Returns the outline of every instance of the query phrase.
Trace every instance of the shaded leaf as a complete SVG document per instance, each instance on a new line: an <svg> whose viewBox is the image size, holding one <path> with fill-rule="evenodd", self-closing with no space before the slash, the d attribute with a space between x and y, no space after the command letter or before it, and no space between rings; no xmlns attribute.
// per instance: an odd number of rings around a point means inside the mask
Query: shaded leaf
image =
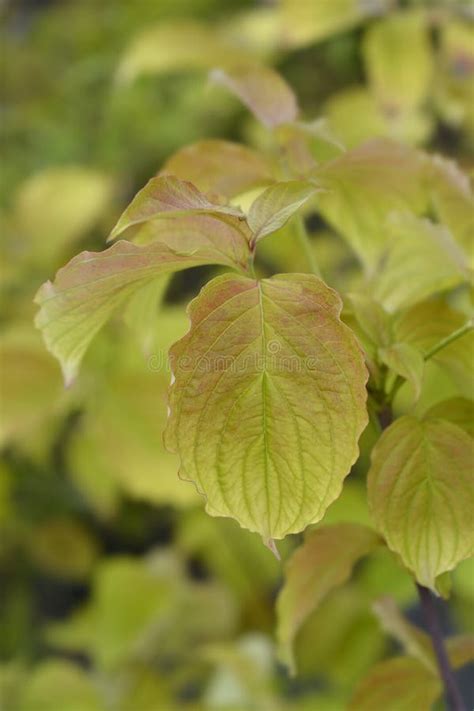
<svg viewBox="0 0 474 711"><path fill-rule="evenodd" d="M388 240L387 249L378 272L373 281L373 295L391 312L411 305L435 293L454 288L467 280L467 268L466 257L447 229L426 219L421 219L409 214L395 214L390 216L384 230Z"/></svg>
<svg viewBox="0 0 474 711"><path fill-rule="evenodd" d="M437 673L437 664L434 657L432 645L430 637L422 630L409 622L402 614L399 610L393 598L387 596L377 599L373 604L372 608L384 630L395 638L402 646L408 655L417 659L429 670L436 675Z"/></svg>
<svg viewBox="0 0 474 711"><path fill-rule="evenodd" d="M309 616L326 596L331 591L348 580L357 561L372 551L379 543L378 536L369 528L356 524L341 523L320 528L308 534L303 545L298 548L285 566L285 583L279 595L277 603L278 626L277 631L280 658L294 671L293 642L299 630Z"/></svg>
<svg viewBox="0 0 474 711"><path fill-rule="evenodd" d="M405 657L399 657L378 663L362 681L357 688L349 706L349 711L379 711L383 709L387 711L406 711L410 710L423 711L431 711L432 705L440 695L442 690L440 681L417 659Z"/></svg>
<svg viewBox="0 0 474 711"><path fill-rule="evenodd" d="M375 345L382 346L388 346L392 340L390 316L379 303L366 293L358 292L351 292L347 296L356 319L363 331Z"/></svg>
<svg viewBox="0 0 474 711"><path fill-rule="evenodd" d="M472 512L474 504L472 473L473 441L460 427L443 420L420 421L413 416L403 416L385 430L372 453L372 462L368 477L369 506L378 529L385 538L389 547L400 555L404 563L414 574L419 583L436 590L435 577L454 568L458 562L472 553Z"/></svg>
<svg viewBox="0 0 474 711"><path fill-rule="evenodd" d="M109 239L113 239L132 226L159 218L191 214L229 215L235 217L244 217L239 209L212 202L191 183L169 175L163 175L151 179L142 190L138 192L120 218L113 230Z"/></svg>
<svg viewBox="0 0 474 711"><path fill-rule="evenodd" d="M367 268L373 268L386 246L385 230L381 228L390 212L410 209L416 213L423 212L427 203L427 196L421 179L424 162L423 156L417 152L387 139L376 139L368 142L315 169L312 174L318 184L328 189L319 195L318 204L323 215L346 239Z"/></svg>
<svg viewBox="0 0 474 711"><path fill-rule="evenodd" d="M431 300L419 304L407 310L394 320L394 337L397 341L411 344L426 354L436 344L462 326L467 321L464 314L455 310L441 300ZM466 383L473 384L472 363L472 358L474 350L474 332L471 331L442 349L431 358L427 366L433 363L440 365L450 376L460 389L461 395L466 393Z"/></svg>
<svg viewBox="0 0 474 711"><path fill-rule="evenodd" d="M339 319L341 304L337 295L315 276L283 275L260 281L226 275L210 281L190 307L191 330L169 351L174 380L170 393L171 413L165 438L167 447L180 454L183 478L195 481L199 490L207 496L207 509L210 514L236 518L242 526L260 533L265 540L282 537L320 519L328 505L339 495L342 483L357 455L357 441L367 422L364 385L367 377L361 352L352 333Z"/></svg>
<svg viewBox="0 0 474 711"><path fill-rule="evenodd" d="M434 419L440 418L448 421L464 429L469 435L474 436L474 401L461 397L457 397L442 401L436 404L427 411L424 416L425 419L433 418Z"/></svg>
<svg viewBox="0 0 474 711"><path fill-rule="evenodd" d="M222 140L210 139L197 142L181 149L166 162L161 171L162 174L172 174L183 180L190 180L200 191L220 194L230 198L257 186L273 181L271 166L263 156L255 151L243 145Z"/></svg>
<svg viewBox="0 0 474 711"><path fill-rule="evenodd" d="M251 205L248 215L248 223L254 234L253 240L258 240L282 227L293 214L310 198L317 192L317 187L306 181L289 181L285 182L279 182L269 187L262 192Z"/></svg>
<svg viewBox="0 0 474 711"><path fill-rule="evenodd" d="M395 373L401 376L411 384L414 392L415 400L419 398L423 381L424 365L424 361L421 352L411 345L404 343L394 343L392 345L379 349L379 356L382 362L390 368Z"/></svg>
<svg viewBox="0 0 474 711"><path fill-rule="evenodd" d="M451 665L455 668L459 668L469 663L474 662L474 634L462 634L450 638L446 640L446 645L447 651Z"/></svg>
<svg viewBox="0 0 474 711"><path fill-rule="evenodd" d="M265 125L270 129L284 123L294 121L298 114L298 107L296 98L292 90L282 77L271 68L259 65L247 64L224 69L216 69L211 74L211 79L216 83L225 87L240 99L245 106Z"/></svg>

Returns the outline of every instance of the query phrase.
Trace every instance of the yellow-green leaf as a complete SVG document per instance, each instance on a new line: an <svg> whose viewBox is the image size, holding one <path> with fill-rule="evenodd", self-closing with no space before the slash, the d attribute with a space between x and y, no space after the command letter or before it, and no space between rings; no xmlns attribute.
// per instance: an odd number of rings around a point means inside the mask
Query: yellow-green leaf
<svg viewBox="0 0 474 711"><path fill-rule="evenodd" d="M435 156L427 167L429 185L434 207L440 219L450 230L453 236L465 250L471 261L471 267L474 267L474 197L468 176L462 172L457 163Z"/></svg>
<svg viewBox="0 0 474 711"><path fill-rule="evenodd" d="M266 159L259 153L243 145L222 140L208 139L184 147L177 152L166 162L161 171L162 174L172 174L183 180L189 180L201 191L220 194L230 198L257 186L273 181L273 177L271 167Z"/></svg>
<svg viewBox="0 0 474 711"><path fill-rule="evenodd" d="M281 18L285 39L290 45L297 47L320 41L334 34L344 31L361 22L364 18L381 13L388 5L387 0L363 3L357 0L336 0L316 2L308 2L308 0L283 0L281 10Z"/></svg>
<svg viewBox="0 0 474 711"><path fill-rule="evenodd" d="M130 82L142 74L153 74L194 69L205 70L224 63L241 61L242 50L221 38L216 28L197 22L163 22L159 25L147 29L135 37L125 52L119 66L117 77L120 82Z"/></svg>
<svg viewBox="0 0 474 711"><path fill-rule="evenodd" d="M424 100L429 89L433 71L433 60L426 15L418 11L395 13L369 27L364 37L363 44L364 59L370 83L378 98L386 108L395 111L413 108Z"/></svg>
<svg viewBox="0 0 474 711"><path fill-rule="evenodd" d="M394 320L394 338L399 342L406 342L421 350L424 355L435 345L465 324L466 316L462 313L455 310L441 300L431 300L416 305L401 314ZM466 387L471 388L473 383L472 362L472 357L474 350L474 332L470 331L432 356L427 366L435 363L448 373L459 388L461 394L466 394Z"/></svg>
<svg viewBox="0 0 474 711"><path fill-rule="evenodd" d="M297 100L292 90L282 77L271 68L254 64L244 64L233 68L217 69L212 72L211 77L214 82L225 87L240 99L255 116L262 123L269 128L273 128L281 124L293 121L297 118L298 112Z"/></svg>
<svg viewBox="0 0 474 711"><path fill-rule="evenodd" d="M132 226L160 218L167 218L176 216L206 214L216 216L223 215L243 218L242 213L237 208L212 202L191 183L170 175L163 175L151 179L143 189L139 191L122 215L110 235L112 240Z"/></svg>
<svg viewBox="0 0 474 711"><path fill-rule="evenodd" d="M396 343L378 350L381 361L391 369L396 374L401 376L410 383L413 389L415 400L418 400L421 392L424 368L424 362L423 357L420 351L414 347L406 343Z"/></svg>
<svg viewBox="0 0 474 711"><path fill-rule="evenodd" d="M440 402L431 407L424 415L425 419L432 418L439 418L444 419L462 428L469 434L474 437L474 401L463 397L454 397Z"/></svg>
<svg viewBox="0 0 474 711"><path fill-rule="evenodd" d="M295 665L293 653L293 643L299 630L309 616L319 605L329 592L349 579L353 568L359 559L368 554L379 544L379 538L370 528L354 523L341 523L330 526L326 526L313 531L306 536L304 544L297 549L285 566L285 583L279 595L277 603L278 626L277 631L280 658L294 673Z"/></svg>
<svg viewBox="0 0 474 711"><path fill-rule="evenodd" d="M253 239L258 240L282 227L293 214L310 198L317 192L317 187L308 181L295 181L279 182L269 187L262 192L251 205L248 215L248 223L254 234Z"/></svg>
<svg viewBox="0 0 474 711"><path fill-rule="evenodd" d="M417 659L406 657L398 657L376 664L358 686L349 706L349 711L402 711L431 711L433 704L441 693L441 684L438 678L433 674Z"/></svg>
<svg viewBox="0 0 474 711"><path fill-rule="evenodd" d="M23 686L18 707L19 711L58 711L86 711L105 711L106 707L105 701L99 692L99 688L94 685L93 678L77 665L67 661L50 659L31 670Z"/></svg>
<svg viewBox="0 0 474 711"><path fill-rule="evenodd" d="M459 427L441 419L421 421L412 416L404 416L386 429L372 452L372 462L368 477L369 505L378 529L385 538L389 547L400 555L404 563L414 574L418 582L435 590L435 580L437 576L454 568L457 563L470 555L473 547L472 513L474 506L474 495L472 465L473 453L473 439Z"/></svg>
<svg viewBox="0 0 474 711"><path fill-rule="evenodd" d="M281 275L260 281L227 275L213 279L190 305L190 332L171 349L170 357L174 380L170 393L171 412L165 439L168 448L181 454L182 478L194 480L206 499L209 514L234 517L244 527L260 533L264 539L281 538L319 520L330 503L339 495L343 480L358 455L357 441L367 422L365 384L367 377L362 355L353 334L339 319L341 303L337 294L313 275Z"/></svg>
<svg viewBox="0 0 474 711"><path fill-rule="evenodd" d="M42 331L47 347L60 361L66 383L71 382L77 374L81 360L92 339L116 309L130 296L160 275L200 265L213 263L246 270L250 253L247 232L241 228L239 219L229 215L225 223L208 215L190 215L159 221L161 226L155 229L152 222L141 229L152 231L152 242L142 246L121 240L103 252L82 252L59 270L53 283L47 281L38 292L34 300L41 306L35 323Z"/></svg>
<svg viewBox="0 0 474 711"><path fill-rule="evenodd" d="M427 206L427 196L421 179L424 163L423 156L414 150L386 139L375 139L343 154L313 171L313 176L321 186L328 189L319 195L318 204L323 215L342 234L368 269L373 269L387 244L387 239L383 226L390 212L410 210L420 214Z"/></svg>
<svg viewBox="0 0 474 711"><path fill-rule="evenodd" d="M380 300L387 310L392 312L412 305L435 293L454 288L467 280L467 262L464 253L447 229L426 219L418 218L411 214L393 214L381 229L387 236L387 247L380 268L373 281L373 292L376 299Z"/></svg>

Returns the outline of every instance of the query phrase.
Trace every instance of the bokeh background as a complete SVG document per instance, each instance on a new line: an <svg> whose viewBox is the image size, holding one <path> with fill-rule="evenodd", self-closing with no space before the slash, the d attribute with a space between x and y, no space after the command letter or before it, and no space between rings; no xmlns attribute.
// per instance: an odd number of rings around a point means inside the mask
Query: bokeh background
<svg viewBox="0 0 474 711"><path fill-rule="evenodd" d="M295 89L307 118L323 116L349 148L372 136L387 136L455 158L469 174L474 166L474 10L470 1L283 0L279 3L244 0L8 0L2 5L0 222L1 226L0 446L0 708L4 711L242 711L343 710L357 680L377 661L396 651L370 608L375 597L389 592L413 619L418 617L413 583L383 550L357 569L354 580L324 602L297 638L298 677L292 680L274 656L275 597L281 583L282 568L257 538L229 520L208 518L192 485L177 480L177 459L164 451L160 438L166 418L167 348L187 330L185 304L217 269L189 269L151 295L145 312L138 313L133 303L107 326L89 351L77 383L65 391L58 365L45 349L33 323L35 290L68 259L82 249L100 249L125 205L176 149L196 140L213 136L265 147L265 134L233 98L208 84L208 71L224 55L245 53L278 68ZM331 285L343 288L357 279L358 267L352 255L320 218L310 216L308 224L320 264ZM368 521L364 484L371 432L364 434L361 461L324 521ZM450 607L442 609L445 631L470 630L473 626L474 567L464 562L455 573ZM286 235L266 241L259 266L264 273L305 268ZM283 557L299 542L291 539L282 546Z"/></svg>

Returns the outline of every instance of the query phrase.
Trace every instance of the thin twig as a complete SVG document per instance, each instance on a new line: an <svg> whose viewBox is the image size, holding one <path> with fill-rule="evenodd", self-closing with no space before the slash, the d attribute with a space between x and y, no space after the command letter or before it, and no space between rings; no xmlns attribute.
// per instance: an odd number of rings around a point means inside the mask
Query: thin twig
<svg viewBox="0 0 474 711"><path fill-rule="evenodd" d="M468 711L465 705L448 657L439 621L438 613L435 604L433 593L427 588L417 583L417 587L422 608L426 623L430 636L441 678L444 686L446 699L449 707L452 711Z"/></svg>

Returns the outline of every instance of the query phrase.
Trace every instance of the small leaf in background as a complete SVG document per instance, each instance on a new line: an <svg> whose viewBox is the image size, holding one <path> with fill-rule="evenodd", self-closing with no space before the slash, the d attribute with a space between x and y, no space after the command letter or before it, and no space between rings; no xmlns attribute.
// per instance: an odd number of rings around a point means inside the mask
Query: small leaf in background
<svg viewBox="0 0 474 711"><path fill-rule="evenodd" d="M246 64L230 68L213 70L211 77L213 82L223 86L240 99L255 116L261 122L269 128L273 128L281 124L293 121L297 118L298 112L297 100L292 90L280 75L269 67Z"/></svg>
<svg viewBox="0 0 474 711"><path fill-rule="evenodd" d="M230 240L225 244L214 245L212 224L206 223L210 228L207 234L198 214L190 220L197 220L197 228L190 232L186 230L187 239L183 241L179 223L175 233L173 223L162 242L156 241L144 247L120 240L103 252L82 252L57 273L54 283L46 282L37 293L34 301L41 307L36 319L36 326L42 331L47 348L60 361L66 383L71 383L77 374L82 357L96 334L116 309L132 294L158 276L194 266L214 263L238 267L233 258L239 253L241 270L247 267L249 250L247 240L243 233L227 225L216 230L217 237L223 229Z"/></svg>
<svg viewBox="0 0 474 711"><path fill-rule="evenodd" d="M420 180L424 164L423 156L416 151L386 139L375 139L345 153L333 160L320 166L313 171L312 176L321 187L327 188L327 192L321 192L318 199L319 211L344 237L368 270L373 270L387 245L386 233L381 228L390 212L411 210L416 213L422 212L427 206L426 192Z"/></svg>
<svg viewBox="0 0 474 711"><path fill-rule="evenodd" d="M367 376L361 352L352 333L339 319L341 304L338 295L313 275L279 275L260 282L242 277L222 276L208 283L190 306L191 330L169 351L174 381L170 393L171 412L165 437L166 447L180 454L183 479L192 479L207 497L207 511L212 515L234 517L244 527L260 533L264 539L281 538L319 520L328 506L340 493L342 483L357 455L357 441L367 423L365 383Z"/></svg>
<svg viewBox="0 0 474 711"><path fill-rule="evenodd" d="M374 276L372 287L375 298L381 302L388 311L392 312L412 305L435 293L451 289L467 281L467 263L466 256L447 229L426 219L416 217L408 213L390 215L384 231L387 236L387 244L380 268Z"/></svg>
<svg viewBox="0 0 474 711"><path fill-rule="evenodd" d="M412 109L425 100L433 77L434 64L426 13L419 11L414 12L399 12L372 24L366 32L363 41L363 55L369 82L379 101L384 105L394 111Z"/></svg>
<svg viewBox="0 0 474 711"><path fill-rule="evenodd" d="M424 415L424 419L444 419L460 427L470 435L474 437L474 401L463 397L456 397L448 400L444 400L431 407Z"/></svg>
<svg viewBox="0 0 474 711"><path fill-rule="evenodd" d="M281 4L281 19L285 43L292 47L299 47L321 41L332 35L345 31L361 22L366 18L383 13L389 6L388 0L379 0L363 3L357 0L334 0L330 2L320 2L312 3L305 0L284 0Z"/></svg>
<svg viewBox="0 0 474 711"><path fill-rule="evenodd" d="M247 147L233 142L215 139L208 139L186 146L178 151L167 160L160 172L162 174L172 174L183 180L187 180L194 184L200 191L215 193L230 198L256 187L273 181L273 172L269 163L262 155Z"/></svg>
<svg viewBox="0 0 474 711"><path fill-rule="evenodd" d="M248 215L248 223L254 234L252 239L257 240L277 230L285 224L291 216L317 192L317 187L308 181L288 181L286 182L279 182L269 187L262 192L251 205Z"/></svg>
<svg viewBox="0 0 474 711"><path fill-rule="evenodd" d="M96 687L92 676L71 662L57 659L43 662L34 669L30 671L23 684L18 709L22 711L59 711L86 711L106 711L106 705L105 700L100 692L100 686Z"/></svg>
<svg viewBox="0 0 474 711"><path fill-rule="evenodd" d="M91 230L110 206L112 194L112 181L106 174L79 166L50 168L34 175L22 183L16 195L13 210L13 219L19 243L27 253L27 258L33 261L37 260L41 263L54 263L56 258L76 240Z"/></svg>
<svg viewBox="0 0 474 711"><path fill-rule="evenodd" d="M392 345L379 349L379 356L382 362L392 370L395 374L399 375L409 382L413 389L415 402L419 399L422 387L424 368L424 361L421 352L411 345L404 343L394 343Z"/></svg>
<svg viewBox="0 0 474 711"><path fill-rule="evenodd" d="M442 692L441 681L416 659L407 657L397 657L377 664L362 681L358 686L349 706L349 711L400 711L414 710L419 711L431 711L433 704Z"/></svg>
<svg viewBox="0 0 474 711"><path fill-rule="evenodd" d="M117 72L117 78L119 82L130 83L143 74L159 74L187 70L205 70L217 65L230 63L234 64L242 60L242 50L220 36L217 28L203 23L187 21L188 22L162 22L159 26L151 27L135 37L124 54Z"/></svg>
<svg viewBox="0 0 474 711"><path fill-rule="evenodd" d="M357 561L371 552L379 543L379 538L371 529L357 524L342 523L320 528L307 534L304 544L297 549L285 566L285 583L279 594L277 605L278 624L277 633L280 659L295 672L295 663L293 652L293 643L298 631L309 616L318 606L328 593L348 580Z"/></svg>
<svg viewBox="0 0 474 711"><path fill-rule="evenodd" d="M4 332L0 341L1 403L0 434L0 446L4 446L13 442L30 440L34 432L53 419L54 414L63 411L61 375L57 365L45 349L29 325L28 328L13 329L11 333Z"/></svg>
<svg viewBox="0 0 474 711"><path fill-rule="evenodd" d="M400 555L404 563L414 574L419 583L434 590L436 577L452 569L462 560L473 553L472 511L474 507L472 468L473 440L459 427L441 419L421 421L412 416L404 416L393 423L382 435L372 453L372 462L368 477L369 506L379 531L385 538L389 547Z"/></svg>
<svg viewBox="0 0 474 711"><path fill-rule="evenodd" d="M155 219L191 214L230 215L234 217L244 217L237 208L212 202L190 182L181 180L171 175L163 175L151 179L142 190L140 190L126 209L113 229L109 239L114 239L130 227Z"/></svg>
<svg viewBox="0 0 474 711"><path fill-rule="evenodd" d="M32 530L29 540L29 552L34 562L45 572L61 578L76 580L84 579L89 575L98 556L98 550L97 543L87 528L75 519L62 518L60 519L51 519Z"/></svg>

